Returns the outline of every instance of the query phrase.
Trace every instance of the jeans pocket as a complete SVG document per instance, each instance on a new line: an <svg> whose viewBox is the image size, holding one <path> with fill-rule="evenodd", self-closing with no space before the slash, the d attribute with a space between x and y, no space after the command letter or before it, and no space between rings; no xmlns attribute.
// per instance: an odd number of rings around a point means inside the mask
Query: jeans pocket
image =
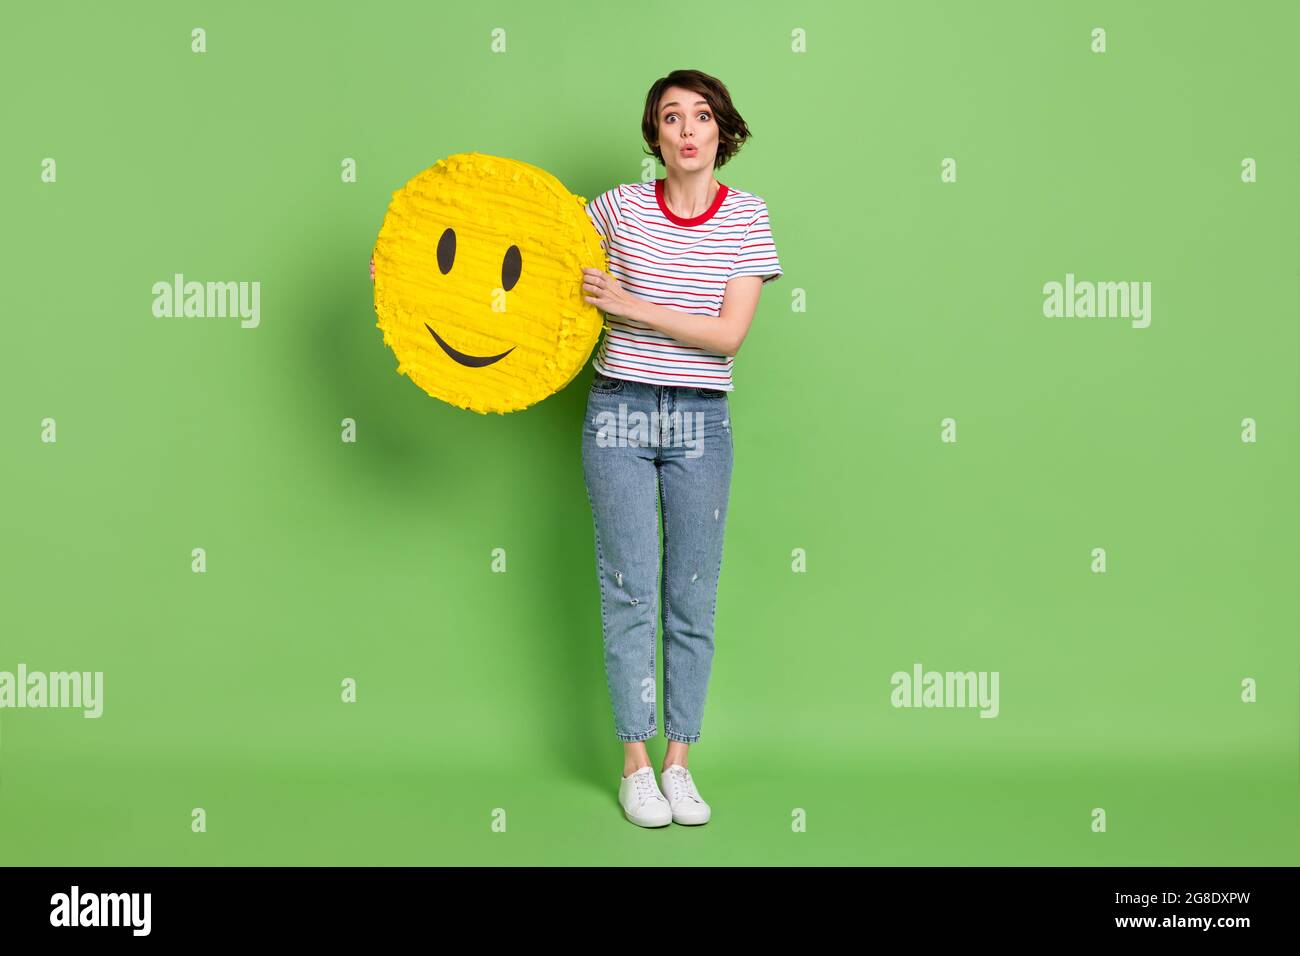
<svg viewBox="0 0 1300 956"><path fill-rule="evenodd" d="M625 380L606 376L596 371L593 377L591 387L592 392L603 394L611 394L619 392L623 387Z"/></svg>
<svg viewBox="0 0 1300 956"><path fill-rule="evenodd" d="M699 398L714 400L724 399L727 395L727 391L696 387L695 391Z"/></svg>

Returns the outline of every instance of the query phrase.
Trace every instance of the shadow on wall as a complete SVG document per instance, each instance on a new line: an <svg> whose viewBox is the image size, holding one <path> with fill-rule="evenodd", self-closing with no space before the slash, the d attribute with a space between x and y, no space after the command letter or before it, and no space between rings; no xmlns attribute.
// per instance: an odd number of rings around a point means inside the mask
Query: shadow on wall
<svg viewBox="0 0 1300 956"><path fill-rule="evenodd" d="M475 413L434 399L396 369L397 360L376 324L366 253L351 271L336 263L321 266L305 298L305 313L318 325L293 354L302 360L296 373L308 398L301 415L323 416L335 442L344 416L356 419L360 455L349 495L363 493L425 511L425 526L440 524L430 512L454 513L461 528L481 512L485 543L504 528L521 530L525 540L506 543L512 572L526 560L527 593L536 599L536 610L522 615L527 625L512 632L480 635L501 644L500 652L538 677L523 689L514 685L507 709L519 719L518 737L549 752L549 761L598 786L607 786L607 761L622 760L614 734L604 670L593 528L581 463L581 432L592 371L590 361L563 390L528 408L504 415ZM321 443L320 468L337 469L337 458ZM488 570L491 545L484 544L483 567Z"/></svg>

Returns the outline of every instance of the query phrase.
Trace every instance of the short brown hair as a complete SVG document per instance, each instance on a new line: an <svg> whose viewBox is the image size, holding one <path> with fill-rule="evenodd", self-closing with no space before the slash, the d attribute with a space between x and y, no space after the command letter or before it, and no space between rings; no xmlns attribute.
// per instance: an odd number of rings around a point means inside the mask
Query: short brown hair
<svg viewBox="0 0 1300 956"><path fill-rule="evenodd" d="M699 94L708 102L719 132L718 146L713 168L721 167L735 155L751 134L744 120L734 106L726 86L716 78L696 70L675 70L653 83L647 95L642 124L643 136L650 152L663 164L664 160L657 142L659 135L658 105L665 91L674 86L690 90Z"/></svg>

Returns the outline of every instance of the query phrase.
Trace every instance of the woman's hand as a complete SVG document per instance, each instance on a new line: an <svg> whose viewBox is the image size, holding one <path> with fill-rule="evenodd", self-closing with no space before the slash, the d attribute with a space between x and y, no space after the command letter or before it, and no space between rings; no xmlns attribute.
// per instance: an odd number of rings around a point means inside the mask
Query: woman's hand
<svg viewBox="0 0 1300 956"><path fill-rule="evenodd" d="M608 314L624 317L631 317L634 306L639 300L624 290L618 281L606 272L592 268L585 268L583 284L584 300Z"/></svg>

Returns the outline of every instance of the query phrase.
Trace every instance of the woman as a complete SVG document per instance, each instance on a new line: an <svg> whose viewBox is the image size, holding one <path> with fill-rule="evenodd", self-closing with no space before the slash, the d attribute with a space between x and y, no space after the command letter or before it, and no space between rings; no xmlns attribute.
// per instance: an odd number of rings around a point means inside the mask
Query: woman
<svg viewBox="0 0 1300 956"><path fill-rule="evenodd" d="M586 208L608 251L610 271L584 269L584 299L607 314L605 333L596 355L582 440L584 475L593 515L606 670L617 738L624 743L624 766L618 795L627 820L642 826L706 823L711 815L687 768L689 744L698 741L714 648L713 629L733 457L729 399L733 362L754 317L762 284L782 275L763 198L718 182L712 172L733 157L750 133L721 81L697 71L680 69L654 83L647 96L641 130L649 148L666 169L666 179L620 185L593 199ZM644 742L656 733L655 655L660 596L664 630L664 731L668 742L658 788ZM659 547L661 501L663 544L662 568Z"/></svg>

